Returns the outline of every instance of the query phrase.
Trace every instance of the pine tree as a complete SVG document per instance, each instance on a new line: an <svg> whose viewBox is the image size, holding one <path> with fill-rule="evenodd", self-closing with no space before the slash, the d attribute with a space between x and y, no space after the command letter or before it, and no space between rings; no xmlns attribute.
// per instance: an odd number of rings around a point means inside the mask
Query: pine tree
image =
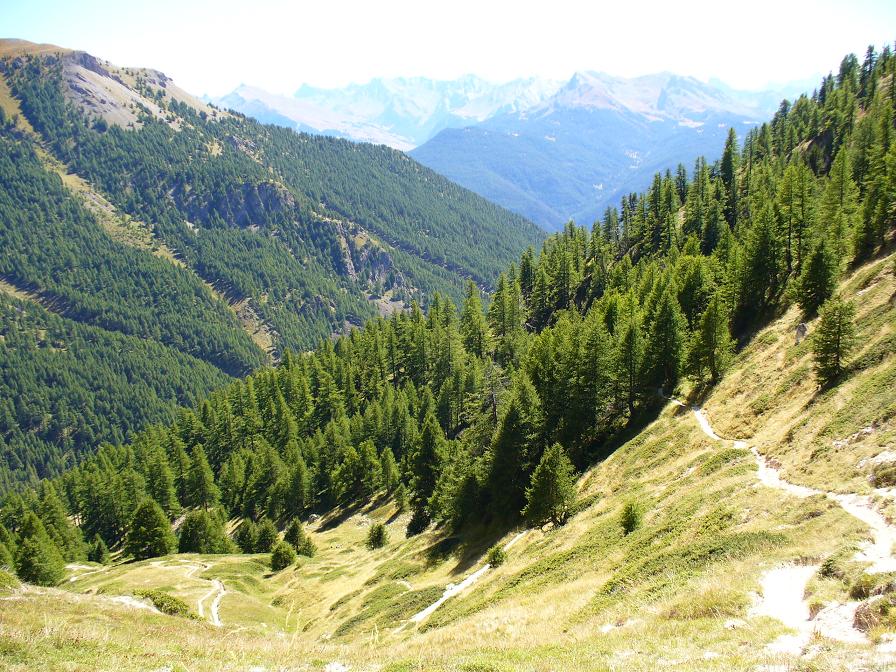
<svg viewBox="0 0 896 672"><path fill-rule="evenodd" d="M309 557L313 557L316 552L316 546L304 530L303 526L298 518L293 518L287 527L284 536L284 540L292 546L298 554Z"/></svg>
<svg viewBox="0 0 896 672"><path fill-rule="evenodd" d="M737 205L737 172L740 153L736 133L732 126L728 133L720 165L720 172L726 195L724 214L729 226L733 229L736 223Z"/></svg>
<svg viewBox="0 0 896 672"><path fill-rule="evenodd" d="M555 444L546 450L541 460L532 475L530 486L526 489L526 506L521 513L532 526L540 526L550 521L556 526L563 525L568 519L574 507L576 491L573 473L573 466L560 444Z"/></svg>
<svg viewBox="0 0 896 672"><path fill-rule="evenodd" d="M110 560L110 553L108 548L101 536L96 534L88 552L88 559L89 561L101 564L107 564Z"/></svg>
<svg viewBox="0 0 896 672"><path fill-rule="evenodd" d="M201 507L207 511L217 505L220 499L220 492L214 481L214 477L203 448L202 444L196 444L193 449L191 457L191 464L188 479L188 501L191 506Z"/></svg>
<svg viewBox="0 0 896 672"><path fill-rule="evenodd" d="M365 440L359 446L359 460L362 477L361 497L368 497L378 490L382 484L382 467L373 442L369 440Z"/></svg>
<svg viewBox="0 0 896 672"><path fill-rule="evenodd" d="M20 538L16 554L16 573L21 580L35 585L48 586L56 585L61 581L64 574L65 562L62 555L56 545L50 537L40 519L33 512L28 512L23 520L20 531Z"/></svg>
<svg viewBox="0 0 896 672"><path fill-rule="evenodd" d="M781 286L782 262L778 240L774 228L774 216L770 207L767 203L762 208L748 233L738 280L739 306L741 322L745 324L752 324L774 300Z"/></svg>
<svg viewBox="0 0 896 672"><path fill-rule="evenodd" d="M850 249L850 244L856 224L859 193L852 176L852 168L848 150L842 148L837 153L828 175L824 190L820 208L820 216L823 227L823 234L829 241L838 263L846 257Z"/></svg>
<svg viewBox="0 0 896 672"><path fill-rule="evenodd" d="M221 520L212 513L204 510L188 512L181 526L178 552L185 553L217 554L229 552L231 544L226 534Z"/></svg>
<svg viewBox="0 0 896 672"><path fill-rule="evenodd" d="M822 304L833 295L836 285L836 262L829 250L826 241L823 237L818 242L814 248L804 268L799 281L798 294L799 304L806 318L813 318Z"/></svg>
<svg viewBox="0 0 896 672"><path fill-rule="evenodd" d="M21 580L32 584L44 586L52 586L57 584L62 580L64 573L64 559L55 545L48 536L41 537L30 537L22 540L18 549L16 565L16 573Z"/></svg>
<svg viewBox="0 0 896 672"><path fill-rule="evenodd" d="M855 338L855 328L853 322L855 310L852 304L844 301L837 296L826 301L821 307L818 325L812 339L816 373L822 387L829 387L837 381L845 369L845 364L854 344Z"/></svg>
<svg viewBox="0 0 896 672"><path fill-rule="evenodd" d="M413 492L412 501L415 512L426 513L429 500L435 489L437 480L445 457L445 440L444 433L431 410L424 419L423 426L419 441L419 445L413 459Z"/></svg>
<svg viewBox="0 0 896 672"><path fill-rule="evenodd" d="M279 535L276 527L270 519L265 517L258 522L256 540L254 552L259 553L265 553L270 552L279 539Z"/></svg>
<svg viewBox="0 0 896 672"><path fill-rule="evenodd" d="M636 401L642 388L642 375L644 348L640 315L634 297L628 297L627 302L626 314L623 324L619 326L620 334L618 340L616 362L616 375L621 384L621 389L630 414L634 414Z"/></svg>
<svg viewBox="0 0 896 672"><path fill-rule="evenodd" d="M400 473L392 451L388 446L383 451L381 456L382 470L382 482L388 494L393 494L400 485Z"/></svg>
<svg viewBox="0 0 896 672"><path fill-rule="evenodd" d="M694 334L691 347L691 371L699 380L703 378L704 372L709 371L711 383L715 383L720 379L722 372L727 368L734 347L734 343L729 330L727 314L717 291L710 301L700 320L698 328Z"/></svg>
<svg viewBox="0 0 896 672"><path fill-rule="evenodd" d="M678 302L668 285L662 293L651 327L647 350L647 365L650 372L651 382L671 391L676 385L682 366L685 336L685 320Z"/></svg>
<svg viewBox="0 0 896 672"><path fill-rule="evenodd" d="M286 510L294 516L302 516L311 507L311 479L304 461L301 457L298 457L294 463L290 471L289 480L286 496L287 496Z"/></svg>
<svg viewBox="0 0 896 672"><path fill-rule="evenodd" d="M500 511L514 515L522 509L525 503L525 489L530 480L530 475L541 458L543 446L544 418L541 403L535 388L524 373L519 373L514 381L510 396L503 410L491 444L491 462L489 466L488 488Z"/></svg>
<svg viewBox="0 0 896 672"><path fill-rule="evenodd" d="M383 523L375 523L370 527L366 541L366 544L369 549L373 550L381 548L387 545L388 541L388 531Z"/></svg>
<svg viewBox="0 0 896 672"><path fill-rule="evenodd" d="M154 500L147 498L138 505L131 521L124 548L125 553L138 560L167 555L174 552L177 546L177 542L168 519L158 504Z"/></svg>
<svg viewBox="0 0 896 672"><path fill-rule="evenodd" d="M246 518L237 529L234 536L236 542L242 553L255 553L258 545L258 530L256 524L252 521Z"/></svg>
<svg viewBox="0 0 896 672"><path fill-rule="evenodd" d="M51 483L45 481L42 485L43 492L39 508L39 515L48 534L66 561L75 561L83 558L86 552L81 531L74 525L69 520L64 506Z"/></svg>
<svg viewBox="0 0 896 672"><path fill-rule="evenodd" d="M460 321L460 331L465 349L475 357L481 357L486 353L488 338L488 327L484 315L478 287L470 280L467 284L466 295Z"/></svg>
<svg viewBox="0 0 896 672"><path fill-rule="evenodd" d="M161 448L153 451L147 470L147 492L162 508L169 517L175 516L180 511L180 505L177 498L174 476L169 466L167 458Z"/></svg>

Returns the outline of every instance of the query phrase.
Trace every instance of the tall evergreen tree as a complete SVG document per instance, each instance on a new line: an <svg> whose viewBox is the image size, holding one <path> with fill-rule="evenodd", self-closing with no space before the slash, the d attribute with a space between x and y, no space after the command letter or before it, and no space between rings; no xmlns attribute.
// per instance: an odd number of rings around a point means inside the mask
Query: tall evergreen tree
<svg viewBox="0 0 896 672"><path fill-rule="evenodd" d="M816 374L822 387L828 387L837 381L845 369L847 359L854 345L855 337L854 317L855 310L852 304L837 297L833 297L823 304L820 311L818 324L812 340Z"/></svg>
<svg viewBox="0 0 896 672"><path fill-rule="evenodd" d="M799 304L807 318L813 318L822 304L833 295L836 284L836 262L828 247L825 239L821 238L816 244L799 280L798 293Z"/></svg>
<svg viewBox="0 0 896 672"><path fill-rule="evenodd" d="M712 298L702 316L697 330L693 336L690 357L692 374L701 379L708 373L712 383L717 383L723 372L727 367L734 347L734 343L729 331L727 313L717 292Z"/></svg>
<svg viewBox="0 0 896 672"><path fill-rule="evenodd" d="M50 586L58 584L64 575L64 559L56 545L50 537L40 519L35 514L28 512L25 517L21 526L19 542L16 555L16 572L20 580L42 586Z"/></svg>
<svg viewBox="0 0 896 672"><path fill-rule="evenodd" d="M220 499L220 491L215 483L213 474L202 445L197 443L193 448L191 459L191 465L188 480L188 490L187 495L189 504L195 507L201 507L207 511L217 505Z"/></svg>
<svg viewBox="0 0 896 672"><path fill-rule="evenodd" d="M651 383L660 385L671 391L677 383L682 366L685 341L685 320L678 302L672 290L667 286L662 293L650 330L646 357Z"/></svg>
<svg viewBox="0 0 896 672"><path fill-rule="evenodd" d="M521 513L530 525L540 526L551 521L556 527L565 524L572 512L576 493L572 464L562 447L557 443L545 451L531 478L531 484L526 490L526 506Z"/></svg>
<svg viewBox="0 0 896 672"><path fill-rule="evenodd" d="M175 551L177 543L169 521L159 505L154 500L147 498L142 501L135 510L124 546L124 552L138 560L167 555Z"/></svg>

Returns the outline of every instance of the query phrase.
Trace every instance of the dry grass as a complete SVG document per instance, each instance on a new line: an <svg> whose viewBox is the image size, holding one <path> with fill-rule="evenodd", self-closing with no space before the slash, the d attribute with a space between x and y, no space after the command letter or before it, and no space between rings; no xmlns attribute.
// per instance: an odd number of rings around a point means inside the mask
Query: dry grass
<svg viewBox="0 0 896 672"><path fill-rule="evenodd" d="M872 457L896 446L896 342L893 297L896 292L892 255L868 264L841 284L839 294L855 303L858 346L852 358L853 369L842 383L830 391L819 391L812 369L811 343L807 340L797 346L793 333L801 320L797 307L761 332L739 356L731 370L706 404L708 414L722 435L747 439L781 466L784 477L793 482L823 489L868 493ZM817 325L817 320L809 323L810 335Z"/></svg>

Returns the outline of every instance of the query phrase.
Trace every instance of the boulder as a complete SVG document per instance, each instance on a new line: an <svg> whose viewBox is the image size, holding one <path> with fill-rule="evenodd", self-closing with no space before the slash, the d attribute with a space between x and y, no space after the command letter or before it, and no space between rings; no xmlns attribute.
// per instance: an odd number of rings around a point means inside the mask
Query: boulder
<svg viewBox="0 0 896 672"><path fill-rule="evenodd" d="M808 334L808 327L806 323L800 323L796 328L796 344L800 344L804 340Z"/></svg>

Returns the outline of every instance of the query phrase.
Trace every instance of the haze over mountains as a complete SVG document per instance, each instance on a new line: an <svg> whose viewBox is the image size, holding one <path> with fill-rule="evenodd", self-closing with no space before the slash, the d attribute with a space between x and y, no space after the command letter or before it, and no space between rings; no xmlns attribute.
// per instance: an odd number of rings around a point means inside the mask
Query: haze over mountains
<svg viewBox="0 0 896 672"><path fill-rule="evenodd" d="M445 128L463 127L483 121L499 114L521 111L546 100L560 88L561 82L536 78L519 79L497 85L476 76L470 75L452 81L441 81L420 77L387 79L377 78L365 84L353 84L336 90L302 85L292 97L273 94L243 83L227 96L209 100L217 105L236 110L264 122L292 127L297 130L387 145L405 151L422 144Z"/></svg>
<svg viewBox="0 0 896 672"><path fill-rule="evenodd" d="M245 85L212 102L264 121L315 133L385 144L411 153L418 161L468 188L552 230L571 218L588 223L598 216L608 204L616 204L621 194L643 188L655 170L693 159L695 155L719 153L729 125L743 130L770 117L783 97L791 96L808 87L798 82L775 91L742 92L715 81L709 84L668 72L627 79L596 72L579 72L565 83L533 78L495 85L472 75L452 81L437 81L424 78L378 79L333 90L302 86L293 97L279 96Z"/></svg>

